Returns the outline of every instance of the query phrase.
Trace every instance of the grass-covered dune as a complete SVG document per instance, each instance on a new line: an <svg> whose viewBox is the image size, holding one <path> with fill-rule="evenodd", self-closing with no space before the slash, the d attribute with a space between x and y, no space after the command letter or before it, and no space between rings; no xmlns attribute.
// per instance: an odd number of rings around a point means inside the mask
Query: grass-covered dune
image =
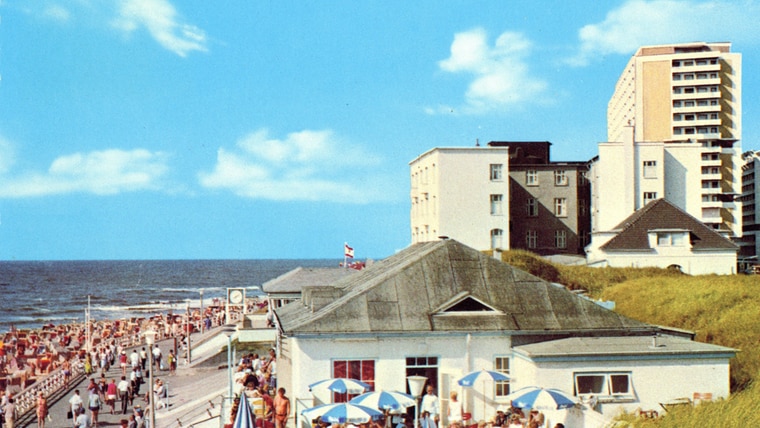
<svg viewBox="0 0 760 428"><path fill-rule="evenodd" d="M760 390L755 381L760 375L760 276L733 275L729 276L690 276L663 269L611 268L593 268L585 266L565 266L552 264L529 252L516 250L504 252L501 257L505 262L549 281L564 284L570 288L587 290L591 297L615 301L616 311L628 317L652 324L674 327L696 332L698 341L731 347L740 351L731 362L732 398L702 405L694 409L682 408L654 421L639 420L632 416L622 418L620 426L649 427L760 426Z"/></svg>

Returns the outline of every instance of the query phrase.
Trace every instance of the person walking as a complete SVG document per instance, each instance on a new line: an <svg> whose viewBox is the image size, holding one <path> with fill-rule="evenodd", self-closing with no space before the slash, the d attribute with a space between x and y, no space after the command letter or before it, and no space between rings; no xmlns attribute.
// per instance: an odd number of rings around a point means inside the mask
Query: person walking
<svg viewBox="0 0 760 428"><path fill-rule="evenodd" d="M88 397L88 407L91 413L90 422L94 427L98 427L98 416L101 405L100 395L95 391L91 391Z"/></svg>
<svg viewBox="0 0 760 428"><path fill-rule="evenodd" d="M48 407L47 400L45 397L43 392L39 392L37 402L36 414L37 418L37 422L38 428L45 428L45 422L48 415Z"/></svg>
<svg viewBox="0 0 760 428"><path fill-rule="evenodd" d="M286 389L281 387L277 390L277 394L273 401L274 406L274 410L275 428L286 428L287 422L290 412L290 401L285 395Z"/></svg>
<svg viewBox="0 0 760 428"><path fill-rule="evenodd" d="M130 390L131 386L129 381L126 380L126 376L122 376L121 380L117 386L117 389L120 397L122 414L126 414L127 412L128 404L130 400Z"/></svg>
<svg viewBox="0 0 760 428"><path fill-rule="evenodd" d="M110 413L114 415L115 409L115 403L118 393L118 388L113 377L110 382L107 386L106 393L106 402L110 407ZM121 377L124 379L124 376Z"/></svg>
<svg viewBox="0 0 760 428"><path fill-rule="evenodd" d="M426 395L422 397L422 402L420 406L420 413L427 411L435 423L438 424L440 420L440 406L438 398L434 393L434 389L432 385L428 384L426 390Z"/></svg>
<svg viewBox="0 0 760 428"><path fill-rule="evenodd" d="M15 401L12 397L8 399L8 401L3 408L3 412L5 420L5 428L14 428L17 415L16 404L15 406Z"/></svg>
<svg viewBox="0 0 760 428"><path fill-rule="evenodd" d="M72 414L72 419L76 419L78 415L79 410L83 405L83 401L80 395L80 391L78 389L74 391L74 395L69 399L70 408L71 416Z"/></svg>

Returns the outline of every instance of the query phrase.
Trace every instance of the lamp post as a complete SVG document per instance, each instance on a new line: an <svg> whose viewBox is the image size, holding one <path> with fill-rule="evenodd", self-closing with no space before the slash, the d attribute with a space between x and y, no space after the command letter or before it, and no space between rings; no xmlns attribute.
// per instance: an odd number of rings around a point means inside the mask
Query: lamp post
<svg viewBox="0 0 760 428"><path fill-rule="evenodd" d="M204 290L202 287L200 290L199 288L200 298L200 330L201 334L203 334L205 325L205 316L203 308L203 296Z"/></svg>
<svg viewBox="0 0 760 428"><path fill-rule="evenodd" d="M415 398L415 419L413 427L416 428L418 423L419 417L419 398L421 397L423 389L428 377L416 375L412 375L407 377L408 385L411 393Z"/></svg>
<svg viewBox="0 0 760 428"><path fill-rule="evenodd" d="M143 333L145 337L146 344L148 345L149 350L149 357L150 361L149 368L149 397L150 419L150 428L155 428L155 406L153 388L153 356L152 352L155 341L156 332L152 330L148 330Z"/></svg>
<svg viewBox="0 0 760 428"><path fill-rule="evenodd" d="M186 313L186 327L185 327L187 346L187 363L190 364L191 362L191 326L190 319L191 313L190 308L190 304L191 303L187 302Z"/></svg>
<svg viewBox="0 0 760 428"><path fill-rule="evenodd" d="M233 324L226 324L223 329L224 334L227 336L228 340L227 354L228 370L228 376L229 396L231 400L233 396L232 366L232 361L231 346L232 342L231 338L233 334L236 330L236 326Z"/></svg>

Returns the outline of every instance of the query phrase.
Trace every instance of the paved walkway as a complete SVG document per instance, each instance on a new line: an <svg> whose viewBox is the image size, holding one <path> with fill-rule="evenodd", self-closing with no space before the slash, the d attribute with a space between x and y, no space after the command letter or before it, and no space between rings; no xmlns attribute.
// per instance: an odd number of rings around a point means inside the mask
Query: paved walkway
<svg viewBox="0 0 760 428"><path fill-rule="evenodd" d="M168 370L153 372L154 380L160 377L168 387L168 407L156 410L156 428L179 427L178 418L185 427L191 422L218 416L221 395L225 394L228 386L228 377L227 370L216 367L206 368L198 368L184 364L184 355L180 355L177 372L171 376ZM86 406L87 394L86 387L89 381L85 379L75 386L61 399L50 405L51 420L46 422L45 428L71 428L74 422L66 417L69 406L68 400L74 395L74 390L78 388ZM120 413L121 401L115 401L115 415L110 414L110 406L103 406L99 414L98 427L119 427L121 419L127 419L132 412L132 405L140 405L146 410L150 405L144 401L145 393L148 389L148 371L145 369L144 376L145 383L140 387L140 397L136 397L125 416ZM197 343L220 333L220 329L211 329L213 331L192 335L193 342ZM118 385L122 374L120 367L113 367L105 374L109 383L113 377ZM174 345L173 338L157 342L162 350L163 360ZM193 361L200 361L206 356L193 354ZM212 426L219 426L219 419L215 418ZM29 426L36 427L35 417ZM96 379L100 376L98 372Z"/></svg>

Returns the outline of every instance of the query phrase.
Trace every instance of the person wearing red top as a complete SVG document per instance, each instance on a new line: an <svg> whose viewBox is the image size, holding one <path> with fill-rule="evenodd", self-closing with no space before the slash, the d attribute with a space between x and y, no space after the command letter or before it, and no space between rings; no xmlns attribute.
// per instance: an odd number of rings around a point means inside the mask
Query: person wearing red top
<svg viewBox="0 0 760 428"><path fill-rule="evenodd" d="M112 378L110 383L107 385L106 392L106 403L110 406L111 414L114 414L115 408L115 402L118 392L117 386L115 383L115 379Z"/></svg>

